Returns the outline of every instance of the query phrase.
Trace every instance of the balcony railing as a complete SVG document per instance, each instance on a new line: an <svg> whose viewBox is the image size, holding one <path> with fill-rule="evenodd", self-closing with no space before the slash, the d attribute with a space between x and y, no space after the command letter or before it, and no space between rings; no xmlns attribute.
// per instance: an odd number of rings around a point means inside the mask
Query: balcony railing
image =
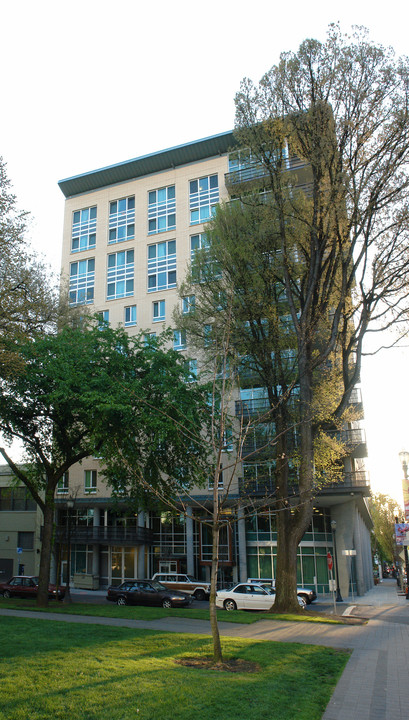
<svg viewBox="0 0 409 720"><path fill-rule="evenodd" d="M153 531L144 527L135 527L131 528L116 526L84 526L72 525L70 529L70 541L76 543L91 544L124 545L136 545L153 544ZM62 543L67 543L68 539L67 534L67 526L60 526L56 527L56 539Z"/></svg>
<svg viewBox="0 0 409 720"><path fill-rule="evenodd" d="M266 179L269 177L269 173L265 165L257 163L255 163L225 174L225 186L232 189L239 185L253 181ZM303 170L307 167L306 163L297 157L292 157L282 164L282 172L293 172Z"/></svg>
<svg viewBox="0 0 409 720"><path fill-rule="evenodd" d="M324 494L328 492L332 494L337 491L342 493L345 492L359 491L368 496L370 489L369 474L365 471L356 471L354 472L345 472L341 474L337 480L325 482L319 489L318 494ZM240 495L257 496L273 496L275 493L275 481L272 476L267 478L263 478L251 480L246 480L243 478L239 478L239 491ZM298 491L298 485L294 482L289 485L289 495L297 495Z"/></svg>

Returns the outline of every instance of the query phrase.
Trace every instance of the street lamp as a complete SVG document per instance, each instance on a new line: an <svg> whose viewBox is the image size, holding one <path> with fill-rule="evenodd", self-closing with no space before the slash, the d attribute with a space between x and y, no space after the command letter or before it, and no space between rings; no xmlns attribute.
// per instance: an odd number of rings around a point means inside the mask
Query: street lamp
<svg viewBox="0 0 409 720"><path fill-rule="evenodd" d="M63 602L67 604L72 603L72 600L70 590L71 559L71 511L74 506L74 501L72 498L68 498L66 503L67 507L67 564L66 568L67 572L66 587L65 594Z"/></svg>
<svg viewBox="0 0 409 720"><path fill-rule="evenodd" d="M405 484L404 488L405 522L407 518L406 516L407 508L407 498L405 496L408 491L408 479L409 451L400 451L399 455L404 475ZM409 576L409 565L408 548L406 544L402 547L404 547L404 555L406 574L406 588L408 588ZM406 596L409 600L408 590L406 590Z"/></svg>
<svg viewBox="0 0 409 720"><path fill-rule="evenodd" d="M331 527L333 539L334 553L334 558L336 577L336 602L343 602L343 600L340 592L339 577L338 564L336 544L336 530L337 524L335 520L331 520Z"/></svg>

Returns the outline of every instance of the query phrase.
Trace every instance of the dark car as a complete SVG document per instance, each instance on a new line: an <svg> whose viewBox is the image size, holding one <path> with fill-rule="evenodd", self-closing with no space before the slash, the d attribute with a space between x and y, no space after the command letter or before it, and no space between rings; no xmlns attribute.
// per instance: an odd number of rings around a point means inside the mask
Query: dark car
<svg viewBox="0 0 409 720"><path fill-rule="evenodd" d="M0 584L0 593L4 598L17 597L29 597L27 598L37 597L39 576L13 576L8 582ZM57 597L57 586L50 583L48 587L48 592L49 598L53 598ZM58 599L62 599L65 595L65 586L58 586Z"/></svg>
<svg viewBox="0 0 409 720"><path fill-rule="evenodd" d="M106 599L115 602L119 605L140 605L161 606L166 608L187 606L192 603L193 597L177 591L170 590L159 582L154 580L132 580L125 582L118 586L110 586L108 589Z"/></svg>

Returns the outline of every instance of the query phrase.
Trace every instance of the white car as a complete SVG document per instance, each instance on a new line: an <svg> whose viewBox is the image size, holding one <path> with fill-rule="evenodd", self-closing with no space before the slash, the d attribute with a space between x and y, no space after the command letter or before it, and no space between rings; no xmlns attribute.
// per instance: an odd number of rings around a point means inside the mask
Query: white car
<svg viewBox="0 0 409 720"><path fill-rule="evenodd" d="M275 589L254 583L240 583L229 588L218 591L216 595L216 606L229 611L238 609L251 610L270 610L275 600ZM300 607L305 607L305 602L300 597L298 600Z"/></svg>

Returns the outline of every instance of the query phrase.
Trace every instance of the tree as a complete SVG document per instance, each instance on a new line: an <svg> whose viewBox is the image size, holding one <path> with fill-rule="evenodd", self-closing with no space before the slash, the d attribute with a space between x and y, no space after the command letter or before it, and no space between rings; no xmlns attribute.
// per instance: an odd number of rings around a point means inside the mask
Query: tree
<svg viewBox="0 0 409 720"><path fill-rule="evenodd" d="M372 495L369 505L374 525L373 532L373 552L378 554L380 563L383 567L384 562L396 565L399 557L395 539L395 527L396 517L401 518L403 514L402 509L394 499L384 494L379 493Z"/></svg>
<svg viewBox="0 0 409 720"><path fill-rule="evenodd" d="M11 191L11 185L6 172L6 165L0 156L0 352L0 361L3 369L15 366L17 358L8 342L6 351L5 341L17 336L22 337L53 327L58 315L59 304L57 283L53 282L49 272L43 261L31 251L26 239L27 226L29 218L27 213L18 210L16 198Z"/></svg>
<svg viewBox="0 0 409 720"><path fill-rule="evenodd" d="M44 519L38 600L39 605L47 605L52 540L55 492L58 482L71 466L88 456L98 454L106 464L107 477L115 476L120 489L123 476L121 456L127 459L140 477L148 477L152 486L160 492L169 494L192 483L192 472L199 464L203 451L200 439L192 430L204 423L207 410L207 394L190 382L185 362L176 352L165 350L166 336L147 346L142 335L130 338L125 331L84 321L81 327L65 327L57 334L13 342L12 349L19 357L19 371L0 377L0 430L9 441L19 439L25 448L26 462L23 466L15 463L3 447L0 451L18 479L24 483L43 512Z"/></svg>
<svg viewBox="0 0 409 720"><path fill-rule="evenodd" d="M230 191L236 200L219 208L209 226L208 247L197 254L197 266L182 293L195 293L198 323L195 336L203 336L199 323L223 326L223 297L234 296L233 312L238 349L266 392L278 440L275 467L277 513L277 610L295 609L296 549L311 520L314 495L317 489L317 446L325 442L325 454L339 472L339 450L330 444L340 438L353 387L359 380L365 333L404 326L408 315L409 281L408 226L409 90L409 61L394 58L393 52L370 44L365 30L357 29L352 38L342 35L338 27L331 25L326 43L304 40L297 53L282 53L279 64L264 75L258 87L245 79L236 98L236 134L239 145L234 171L229 175ZM294 465L298 490L294 493ZM291 439L297 429L295 446ZM389 343L397 342L398 332Z"/></svg>

